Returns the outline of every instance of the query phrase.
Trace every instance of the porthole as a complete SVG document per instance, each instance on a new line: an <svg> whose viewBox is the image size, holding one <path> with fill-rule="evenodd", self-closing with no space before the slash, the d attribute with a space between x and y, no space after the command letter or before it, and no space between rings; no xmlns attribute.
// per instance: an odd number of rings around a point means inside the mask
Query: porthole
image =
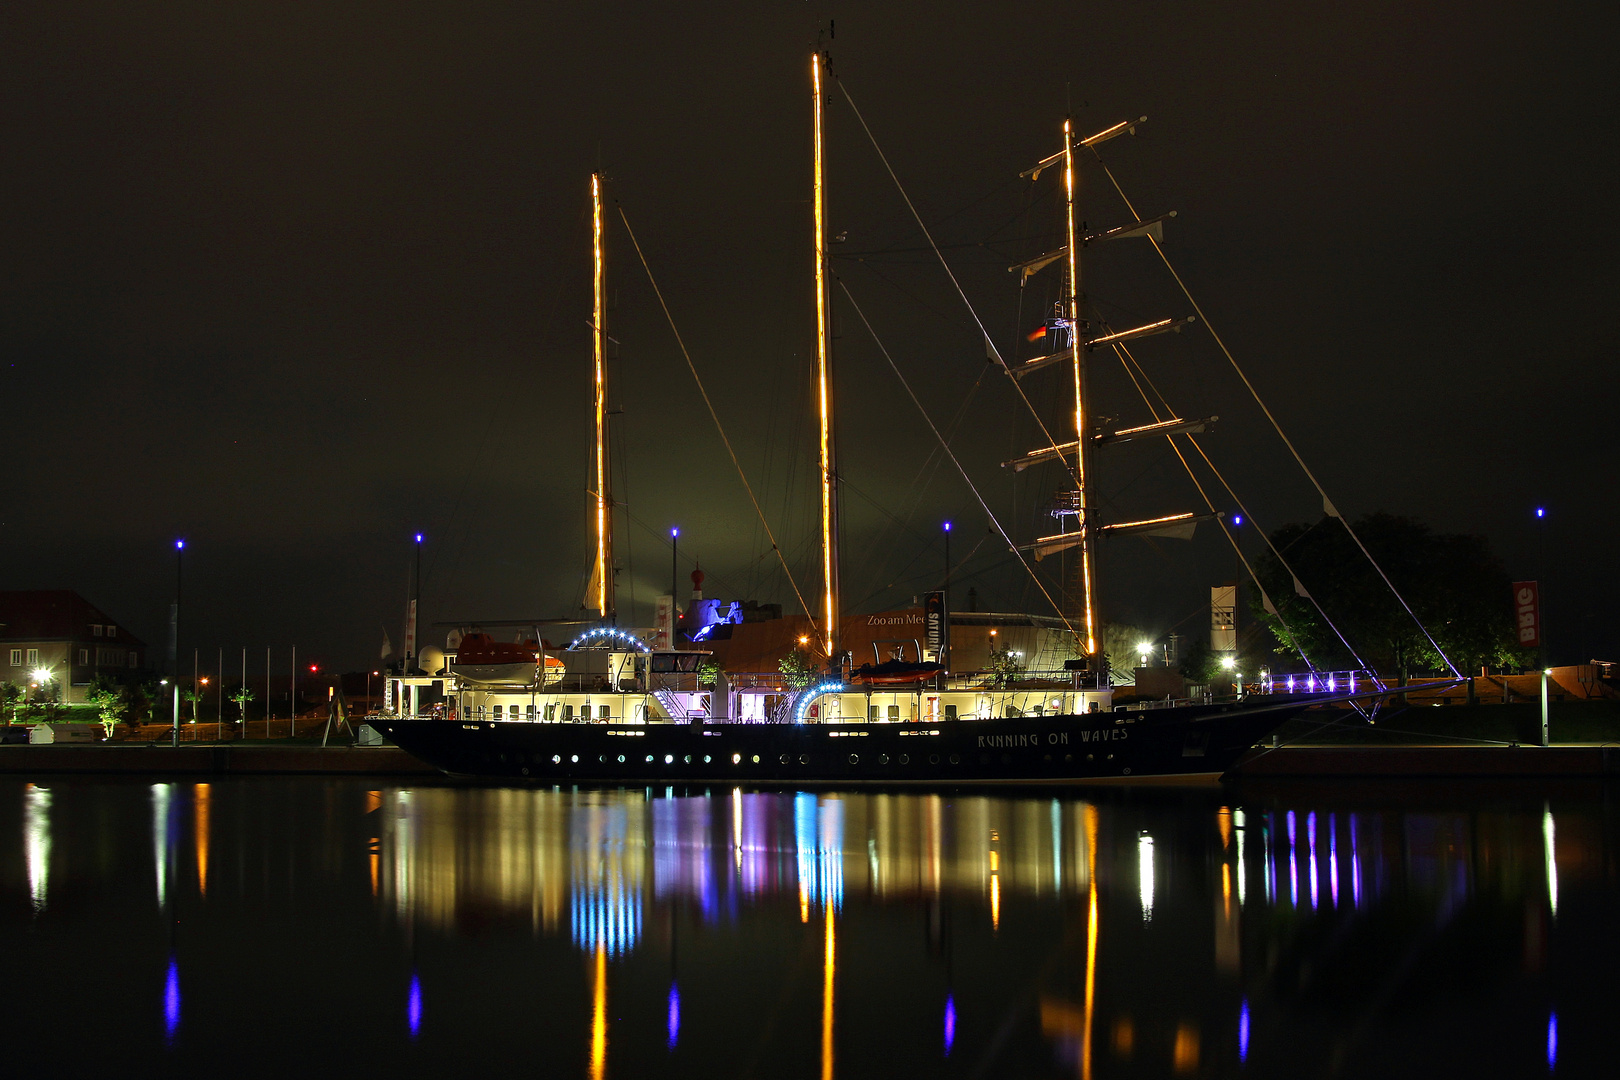
<svg viewBox="0 0 1620 1080"><path fill-rule="evenodd" d="M901 754L899 757L899 763L902 765L909 765L909 755Z"/></svg>
<svg viewBox="0 0 1620 1080"><path fill-rule="evenodd" d="M560 764L561 759L559 755L553 755L552 760L553 764ZM527 770L524 771L527 772Z"/></svg>
<svg viewBox="0 0 1620 1080"><path fill-rule="evenodd" d="M646 755L646 763L652 763L654 759L652 755Z"/></svg>
<svg viewBox="0 0 1620 1080"><path fill-rule="evenodd" d="M931 754L929 757L929 764L934 765L938 765L940 760L939 756L936 754Z"/></svg>
<svg viewBox="0 0 1620 1080"><path fill-rule="evenodd" d="M779 764L786 765L790 763L790 755L786 754L781 754L779 757Z"/></svg>
<svg viewBox="0 0 1620 1080"><path fill-rule="evenodd" d="M879 764L884 765L889 764L890 758L886 753L879 755Z"/></svg>
<svg viewBox="0 0 1620 1080"><path fill-rule="evenodd" d="M684 756L683 762L689 765L692 761L692 755L689 754Z"/></svg>
<svg viewBox="0 0 1620 1080"><path fill-rule="evenodd" d="M741 754L733 754L733 765L741 763Z"/></svg>
<svg viewBox="0 0 1620 1080"><path fill-rule="evenodd" d="M809 758L807 754L800 754L798 758L799 765L808 765L809 761Z"/></svg>
<svg viewBox="0 0 1620 1080"><path fill-rule="evenodd" d="M1128 766L1123 769L1123 775L1131 775L1131 770Z"/></svg>
<svg viewBox="0 0 1620 1080"><path fill-rule="evenodd" d="M760 762L760 756L756 754L752 756L752 763L757 764Z"/></svg>
<svg viewBox="0 0 1620 1080"><path fill-rule="evenodd" d="M1087 754L1085 759L1088 763L1090 762L1094 762L1095 758L1093 754Z"/></svg>
<svg viewBox="0 0 1620 1080"><path fill-rule="evenodd" d="M859 762L859 754L850 754L848 759L850 765L857 765Z"/></svg>
<svg viewBox="0 0 1620 1080"><path fill-rule="evenodd" d="M1110 753L1106 755L1106 760L1112 761L1114 758L1114 754Z"/></svg>
<svg viewBox="0 0 1620 1080"><path fill-rule="evenodd" d="M674 759L673 755L666 754L665 759L665 764L672 764Z"/></svg>
<svg viewBox="0 0 1620 1080"><path fill-rule="evenodd" d="M618 755L617 759L619 763L625 763L625 755Z"/></svg>
<svg viewBox="0 0 1620 1080"><path fill-rule="evenodd" d="M606 755L599 755L599 763L605 763L607 759Z"/></svg>
<svg viewBox="0 0 1620 1080"><path fill-rule="evenodd" d="M1052 761L1052 754L1046 754L1042 756L1044 762L1049 763Z"/></svg>
<svg viewBox="0 0 1620 1080"><path fill-rule="evenodd" d="M578 755L571 755L571 763L578 763L579 759Z"/></svg>
<svg viewBox="0 0 1620 1080"><path fill-rule="evenodd" d="M959 756L953 753L950 757L950 764L954 765L959 764Z"/></svg>
<svg viewBox="0 0 1620 1080"><path fill-rule="evenodd" d="M526 776L529 775L529 768L525 766L521 769L522 774Z"/></svg>
<svg viewBox="0 0 1620 1080"><path fill-rule="evenodd" d="M711 759L709 755L705 755L703 759L704 763L707 764L711 762Z"/></svg>

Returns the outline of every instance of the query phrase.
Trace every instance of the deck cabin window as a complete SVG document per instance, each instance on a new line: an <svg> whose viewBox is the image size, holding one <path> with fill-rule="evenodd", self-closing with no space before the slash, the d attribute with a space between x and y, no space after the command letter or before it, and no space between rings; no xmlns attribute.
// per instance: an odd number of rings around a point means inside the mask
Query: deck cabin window
<svg viewBox="0 0 1620 1080"><path fill-rule="evenodd" d="M556 703L547 703L544 707L544 718L546 722L555 722L557 706Z"/></svg>
<svg viewBox="0 0 1620 1080"><path fill-rule="evenodd" d="M604 721L610 719L610 706L605 704L598 707L598 716L599 720Z"/></svg>
<svg viewBox="0 0 1620 1080"><path fill-rule="evenodd" d="M565 704L563 707L563 722L572 722L574 719L574 708L572 704Z"/></svg>
<svg viewBox="0 0 1620 1080"><path fill-rule="evenodd" d="M500 720L502 717L502 705L498 704L493 706L492 715L494 720Z"/></svg>
<svg viewBox="0 0 1620 1080"><path fill-rule="evenodd" d="M535 705L531 703L525 707L525 720L532 723L535 719Z"/></svg>
<svg viewBox="0 0 1620 1080"><path fill-rule="evenodd" d="M890 722L898 722L900 718L900 709L898 704L891 704L887 706L887 717Z"/></svg>
<svg viewBox="0 0 1620 1080"><path fill-rule="evenodd" d="M944 707L944 715L945 719L954 721L958 718L957 705L953 704L946 704Z"/></svg>
<svg viewBox="0 0 1620 1080"><path fill-rule="evenodd" d="M874 723L879 722L880 718L880 707L873 705L868 707L868 721Z"/></svg>

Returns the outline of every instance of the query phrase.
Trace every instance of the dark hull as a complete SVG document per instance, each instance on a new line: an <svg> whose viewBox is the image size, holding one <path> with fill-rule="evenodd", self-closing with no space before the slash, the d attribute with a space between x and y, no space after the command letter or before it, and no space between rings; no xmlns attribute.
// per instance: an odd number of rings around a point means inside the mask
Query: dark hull
<svg viewBox="0 0 1620 1080"><path fill-rule="evenodd" d="M739 782L758 784L886 784L1037 783L1222 774L1258 741L1317 700L1276 695L1253 703L1197 705L1142 711L909 724L662 724L636 725L376 719L368 721L407 751L451 775L534 782L625 782L638 783Z"/></svg>

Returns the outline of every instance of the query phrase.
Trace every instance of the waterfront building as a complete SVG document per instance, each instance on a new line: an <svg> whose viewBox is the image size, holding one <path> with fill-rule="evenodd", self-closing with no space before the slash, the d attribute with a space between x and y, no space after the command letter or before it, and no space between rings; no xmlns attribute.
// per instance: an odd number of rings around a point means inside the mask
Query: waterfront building
<svg viewBox="0 0 1620 1080"><path fill-rule="evenodd" d="M146 644L121 624L72 590L31 590L27 591L0 591L0 680L19 686L47 682L55 687L57 699L64 704L85 704L90 683L99 674L117 675L140 669L146 657Z"/></svg>

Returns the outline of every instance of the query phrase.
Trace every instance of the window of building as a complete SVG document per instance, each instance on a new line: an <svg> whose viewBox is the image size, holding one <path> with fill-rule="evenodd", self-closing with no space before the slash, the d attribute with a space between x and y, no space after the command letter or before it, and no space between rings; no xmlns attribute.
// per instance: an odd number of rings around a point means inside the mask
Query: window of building
<svg viewBox="0 0 1620 1080"><path fill-rule="evenodd" d="M39 649L27 649L27 665L33 668L39 664Z"/></svg>
<svg viewBox="0 0 1620 1080"><path fill-rule="evenodd" d="M106 637L111 638L116 637L117 629L115 625L109 625L111 624L105 626Z"/></svg>
<svg viewBox="0 0 1620 1080"><path fill-rule="evenodd" d="M21 649L10 649L10 664L14 667L22 665L23 659L23 653Z"/></svg>
<svg viewBox="0 0 1620 1080"><path fill-rule="evenodd" d="M135 651L130 651L128 655L128 667L135 670L138 666L138 653Z"/></svg>
<svg viewBox="0 0 1620 1080"><path fill-rule="evenodd" d="M92 624L91 627L92 635L96 637L101 637L103 633L103 626L100 624Z"/></svg>
<svg viewBox="0 0 1620 1080"><path fill-rule="evenodd" d="M89 663L89 650L84 648L78 649L78 664L81 666L87 666Z"/></svg>

